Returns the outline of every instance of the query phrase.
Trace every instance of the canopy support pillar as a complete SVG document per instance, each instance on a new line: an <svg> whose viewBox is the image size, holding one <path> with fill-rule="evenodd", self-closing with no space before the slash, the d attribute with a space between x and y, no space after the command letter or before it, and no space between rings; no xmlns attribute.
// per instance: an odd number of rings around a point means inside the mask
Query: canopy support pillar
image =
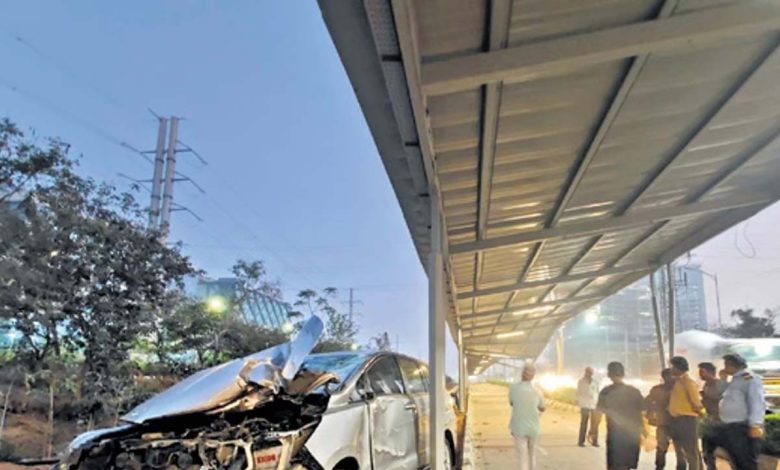
<svg viewBox="0 0 780 470"><path fill-rule="evenodd" d="M442 470L444 459L444 416L446 392L445 391L445 314L446 304L444 288L443 235L441 214L435 192L431 192L431 245L428 263L429 297L429 375L430 381L429 452L430 470Z"/></svg>
<svg viewBox="0 0 780 470"><path fill-rule="evenodd" d="M675 303L676 305L675 296L675 282L671 263L667 263L666 267L668 294L667 298L668 300L668 330L667 337L668 335L669 356L670 360L675 354Z"/></svg>
<svg viewBox="0 0 780 470"><path fill-rule="evenodd" d="M466 413L467 392L467 373L465 347L463 341L463 335L462 330L458 327L458 359L459 371L458 375L459 379L459 387L458 391L459 403L460 412Z"/></svg>

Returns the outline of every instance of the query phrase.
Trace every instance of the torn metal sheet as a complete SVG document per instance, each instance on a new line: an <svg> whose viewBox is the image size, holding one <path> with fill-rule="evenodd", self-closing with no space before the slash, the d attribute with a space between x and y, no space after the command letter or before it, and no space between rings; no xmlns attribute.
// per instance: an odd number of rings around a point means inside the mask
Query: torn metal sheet
<svg viewBox="0 0 780 470"><path fill-rule="evenodd" d="M329 401L328 383L339 381L334 373L299 370L323 332L323 322L314 315L308 320L294 340L195 374L140 405L125 416L120 426L85 433L74 439L62 461L55 468L66 470L126 469L133 470L146 468L195 470L199 469L260 470L299 468L322 470L303 446L321 420Z"/></svg>

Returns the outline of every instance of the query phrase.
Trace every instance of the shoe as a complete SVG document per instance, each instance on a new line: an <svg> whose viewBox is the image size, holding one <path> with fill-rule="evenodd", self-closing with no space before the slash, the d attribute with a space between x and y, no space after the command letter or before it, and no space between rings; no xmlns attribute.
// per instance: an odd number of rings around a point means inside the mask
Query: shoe
<svg viewBox="0 0 780 470"><path fill-rule="evenodd" d="M591 444L593 447L597 447L597 448L601 446L597 443L599 442L591 442Z"/></svg>
<svg viewBox="0 0 780 470"><path fill-rule="evenodd" d="M581 447L585 447L585 444L583 443L579 443L578 446Z"/></svg>

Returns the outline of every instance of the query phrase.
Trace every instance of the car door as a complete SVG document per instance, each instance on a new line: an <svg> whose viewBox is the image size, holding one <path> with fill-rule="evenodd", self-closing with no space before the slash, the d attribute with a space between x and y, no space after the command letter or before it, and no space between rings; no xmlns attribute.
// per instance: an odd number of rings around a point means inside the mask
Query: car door
<svg viewBox="0 0 780 470"><path fill-rule="evenodd" d="M407 394L413 401L415 405L415 412L417 435L417 450L420 466L424 466L430 463L428 459L429 423L428 373L425 365L417 361L404 357L398 357L399 365L403 376Z"/></svg>
<svg viewBox="0 0 780 470"><path fill-rule="evenodd" d="M395 356L387 355L380 357L369 367L360 380L358 388L367 399L372 460L374 469L403 470L411 470L420 467L417 451L415 404L405 392L401 375Z"/></svg>

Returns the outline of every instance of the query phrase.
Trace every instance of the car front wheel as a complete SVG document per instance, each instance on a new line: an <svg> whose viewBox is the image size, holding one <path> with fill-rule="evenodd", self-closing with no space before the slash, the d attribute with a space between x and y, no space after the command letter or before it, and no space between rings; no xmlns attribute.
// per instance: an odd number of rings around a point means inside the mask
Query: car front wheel
<svg viewBox="0 0 780 470"><path fill-rule="evenodd" d="M446 470L455 470L455 462L454 447L449 437L445 437L445 442L444 463L443 468Z"/></svg>

